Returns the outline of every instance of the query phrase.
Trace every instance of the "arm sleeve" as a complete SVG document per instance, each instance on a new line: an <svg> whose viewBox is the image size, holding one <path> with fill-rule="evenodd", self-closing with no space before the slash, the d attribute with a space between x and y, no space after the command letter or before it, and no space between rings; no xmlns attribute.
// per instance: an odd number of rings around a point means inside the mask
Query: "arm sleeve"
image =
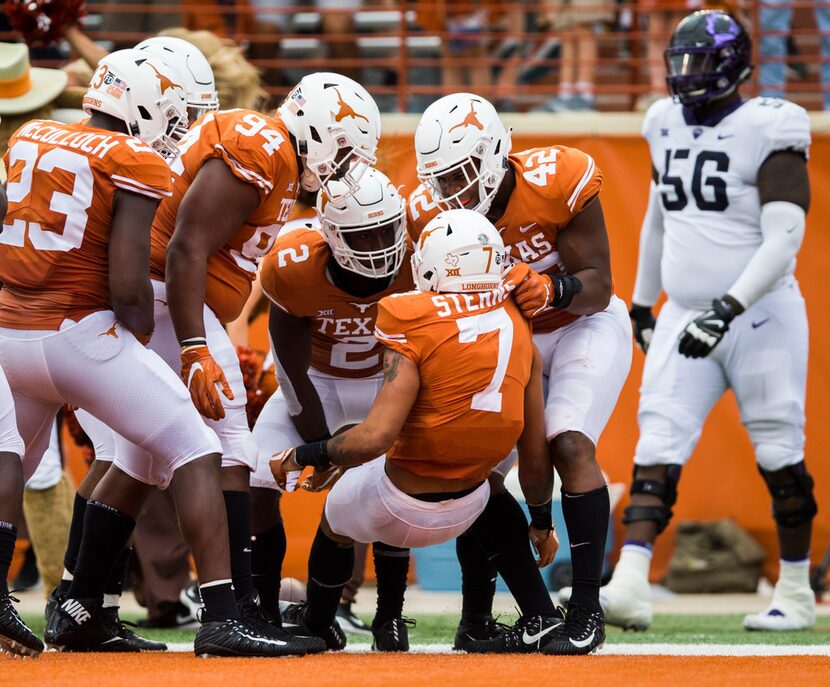
<svg viewBox="0 0 830 687"><path fill-rule="evenodd" d="M659 192L656 184L652 181L650 185L648 206L642 225L640 237L638 263L635 284L631 303L651 307L657 300L662 289L660 268L662 255L664 230L662 209Z"/></svg>
<svg viewBox="0 0 830 687"><path fill-rule="evenodd" d="M375 325L374 336L379 342L391 349L404 355L418 365L420 356L414 341L411 341L406 331L405 322L393 312L396 305L393 298L388 297L381 300L378 305L378 314Z"/></svg>
<svg viewBox="0 0 830 687"><path fill-rule="evenodd" d="M727 294L736 299L744 308L748 308L772 288L779 279L794 269L795 257L801 245L805 231L806 213L801 207L793 203L784 201L774 201L762 205L760 222L763 239L761 244Z"/></svg>

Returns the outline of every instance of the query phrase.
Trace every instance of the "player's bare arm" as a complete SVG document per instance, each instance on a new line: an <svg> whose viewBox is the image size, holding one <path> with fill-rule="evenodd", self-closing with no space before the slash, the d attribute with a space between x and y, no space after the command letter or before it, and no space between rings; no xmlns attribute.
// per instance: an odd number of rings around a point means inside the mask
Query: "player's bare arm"
<svg viewBox="0 0 830 687"><path fill-rule="evenodd" d="M271 462L271 468L278 485L289 490L296 484L303 469L309 465L317 469L326 469L332 464L344 467L360 465L383 455L391 446L399 434L416 399L420 386L420 378L417 366L413 361L398 352L388 349L384 356L384 382L365 421L326 441L320 441L283 452L279 457Z"/></svg>
<svg viewBox="0 0 830 687"><path fill-rule="evenodd" d="M222 160L214 159L204 164L183 199L178 213L176 227L168 246L166 276L168 302L174 326L179 340L205 336L203 310L208 259L231 239L245 220L259 205L259 195L253 186L238 180Z"/></svg>
<svg viewBox="0 0 830 687"><path fill-rule="evenodd" d="M552 513L553 466L547 446L547 441L544 426L544 402L542 380L542 361L540 351L534 345L534 352L531 373L524 395L524 428L517 444L519 455L519 476L520 484L531 514L529 536L538 554L537 563L541 568L551 563L558 547L558 540L553 528Z"/></svg>
<svg viewBox="0 0 830 687"><path fill-rule="evenodd" d="M805 212L809 211L810 201L810 190L806 159L802 153L791 151L778 151L770 156L759 169L758 176L758 188L761 205L777 201L792 203L802 208Z"/></svg>
<svg viewBox="0 0 830 687"><path fill-rule="evenodd" d="M613 289L610 264L610 251L604 216L600 200L595 196L559 233L557 239L558 250L567 275L578 280L582 287L575 287L571 302L563 308L575 314L588 315L602 311L608 306Z"/></svg>
<svg viewBox="0 0 830 687"><path fill-rule="evenodd" d="M290 416L300 436L307 442L319 441L328 438L330 434L319 395L308 374L311 357L311 330L307 320L290 314L272 303L269 318L269 330L277 364L277 377L285 394L295 397L299 412Z"/></svg>
<svg viewBox="0 0 830 687"><path fill-rule="evenodd" d="M253 187L237 179L222 160L215 159L205 163L183 199L178 213L176 227L167 248L166 279L168 304L173 325L182 348L182 376L200 413L206 417L215 420L224 418L225 412L216 387L220 385L225 396L232 400L233 394L221 368L213 359L207 347L203 317L208 259L234 235L249 214L254 211L259 203L259 195Z"/></svg>
<svg viewBox="0 0 830 687"><path fill-rule="evenodd" d="M153 293L149 276L150 229L159 200L118 189L113 204L113 219L111 228L108 257L109 261L109 287L111 303L117 320L143 340L153 332Z"/></svg>

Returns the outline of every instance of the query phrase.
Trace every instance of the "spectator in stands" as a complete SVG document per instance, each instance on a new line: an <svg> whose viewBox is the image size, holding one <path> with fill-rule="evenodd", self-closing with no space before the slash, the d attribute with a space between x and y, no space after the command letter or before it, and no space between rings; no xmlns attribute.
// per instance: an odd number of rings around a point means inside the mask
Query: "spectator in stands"
<svg viewBox="0 0 830 687"><path fill-rule="evenodd" d="M787 78L787 39L793 19L793 0L761 0L760 9L760 28L761 32L760 51L761 55L759 77L761 95L766 96L783 97ZM825 110L830 110L830 0L815 0L813 8L816 23L821 34L821 79L823 94L823 105Z"/></svg>
<svg viewBox="0 0 830 687"><path fill-rule="evenodd" d="M118 5L134 5L137 0L109 0L106 4L100 6L101 20L100 30L104 33L112 33L108 38L113 41L113 50L129 48L139 42L142 38L139 34L153 34L170 27L182 25L182 16L180 12L124 12L118 11ZM174 4L168 0L139 0L142 4L151 6L156 5L170 6Z"/></svg>
<svg viewBox="0 0 830 687"><path fill-rule="evenodd" d="M596 109L594 90L598 52L598 35L603 29L603 23L614 20L614 0L555 0L553 9L547 15L548 24L560 35L561 46L560 67L560 81L558 94L544 104L539 110L544 111L583 111Z"/></svg>

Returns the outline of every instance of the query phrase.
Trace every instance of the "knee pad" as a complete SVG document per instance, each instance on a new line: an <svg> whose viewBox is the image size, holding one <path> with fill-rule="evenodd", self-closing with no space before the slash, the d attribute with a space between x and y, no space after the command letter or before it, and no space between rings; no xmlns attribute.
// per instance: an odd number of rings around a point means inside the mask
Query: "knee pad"
<svg viewBox="0 0 830 687"><path fill-rule="evenodd" d="M673 514L672 508L677 499L677 486L682 466L678 465L666 465L665 482L662 482L638 477L638 466L635 465L632 482L629 493L633 496L637 494L656 496L664 502L660 505L654 506L630 505L625 509L622 521L625 525L638 521L652 521L656 523L658 534L663 532L669 524Z"/></svg>
<svg viewBox="0 0 830 687"><path fill-rule="evenodd" d="M759 470L773 498L772 507L773 517L778 525L789 528L796 527L809 522L814 518L818 511L818 507L813 494L814 481L806 468L805 461L774 471ZM783 505L781 501L788 501L787 507Z"/></svg>

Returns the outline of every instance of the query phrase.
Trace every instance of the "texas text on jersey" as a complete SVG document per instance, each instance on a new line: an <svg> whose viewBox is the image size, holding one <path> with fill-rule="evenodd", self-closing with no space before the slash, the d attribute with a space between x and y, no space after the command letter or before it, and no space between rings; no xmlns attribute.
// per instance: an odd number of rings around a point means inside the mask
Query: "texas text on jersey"
<svg viewBox="0 0 830 687"><path fill-rule="evenodd" d="M206 302L222 323L230 322L239 315L250 293L259 260L271 247L280 229L289 217L298 192L299 167L287 130L279 115L268 117L249 110L237 109L208 114L193 127L180 144L181 155L172 167L174 173L172 197L161 205L153 225L151 261L151 275L164 280L167 246L175 229L177 212L183 198L203 164L212 158L221 158L238 179L255 187L260 195L259 205L230 240L209 258L206 288Z"/></svg>
<svg viewBox="0 0 830 687"><path fill-rule="evenodd" d="M382 368L382 347L373 336L378 301L385 296L410 290L414 287L408 251L400 270L386 289L367 297L353 296L341 290L330 281L327 268L331 255L331 249L317 230L300 228L279 237L262 266L261 279L264 292L276 305L292 315L308 319L311 323L312 333L311 366L318 371L338 377L361 378L378 374Z"/></svg>
<svg viewBox="0 0 830 687"><path fill-rule="evenodd" d="M531 327L511 299L505 286L496 290L473 293L452 293L412 292L385 298L380 302L375 335L384 345L406 356L418 365L421 383L419 393L399 437L387 455L389 461L418 476L451 479L486 479L492 470L509 453L521 434L524 421L524 394L529 379L532 360Z"/></svg>
<svg viewBox="0 0 830 687"><path fill-rule="evenodd" d="M500 233L511 260L527 263L537 271L553 274L565 272L557 251L557 234L601 190L602 174L591 157L578 149L560 146L531 149L510 155L508 159L514 170L516 185L502 216L493 223ZM428 188L423 183L408 197L407 212L411 235L416 239L427 223L440 212ZM576 320L579 316L563 310L552 309L538 315L534 320L534 332L549 332Z"/></svg>
<svg viewBox="0 0 830 687"><path fill-rule="evenodd" d="M13 135L5 158L8 171L8 210L0 237L0 273L4 286L0 293L0 326L20 329L57 330L65 318L78 321L92 312L109 309L108 248L114 196L119 189L159 199L171 194L170 170L162 158L137 138L125 134L91 129L81 124L66 124L36 119L24 125Z"/></svg>
<svg viewBox="0 0 830 687"><path fill-rule="evenodd" d="M686 120L682 106L665 97L651 107L643 121L643 134L649 145L662 205L664 233L661 272L662 285L669 297L688 308L705 310L733 285L763 240L760 223L761 207L757 184L758 170L773 152L790 150L807 155L810 143L810 121L804 109L788 101L777 98L756 98L739 102L713 126L702 126ZM795 261L782 280L791 279Z"/></svg>

